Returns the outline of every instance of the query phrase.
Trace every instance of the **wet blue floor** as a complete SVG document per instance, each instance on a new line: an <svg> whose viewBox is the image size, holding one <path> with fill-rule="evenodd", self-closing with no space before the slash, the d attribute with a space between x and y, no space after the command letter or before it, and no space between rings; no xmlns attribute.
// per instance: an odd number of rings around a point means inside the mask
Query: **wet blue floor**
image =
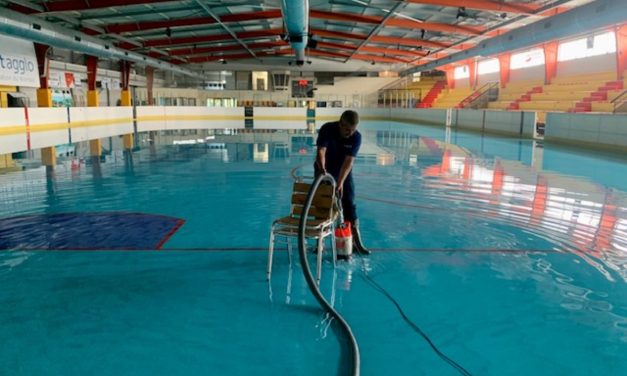
<svg viewBox="0 0 627 376"><path fill-rule="evenodd" d="M456 375L457 371L437 356L377 285L394 298L408 318L428 335L438 349L474 375L614 375L626 370L627 330L627 195L627 163L619 158L521 140L453 132L449 137L439 128L391 123L363 123L364 144L355 168L358 206L365 240L376 252L368 259L355 258L333 270L328 257L324 265L322 291L351 325L361 347L363 375ZM286 374L303 375L334 374L341 367L340 348L334 327L310 295L297 264L290 271L284 251L276 253L272 283L264 281L270 221L288 213L292 173L310 175L313 150L300 139L292 144L289 155L272 143L262 147L231 137L219 151L202 145L144 146L130 159L111 154L101 166L83 163L78 170L59 165L53 176L38 168L0 176L0 214L3 219L34 214L131 212L161 215L186 220L159 251L54 252L13 250L0 252L0 321L9 324L0 326L0 374L24 375L141 374Z"/></svg>

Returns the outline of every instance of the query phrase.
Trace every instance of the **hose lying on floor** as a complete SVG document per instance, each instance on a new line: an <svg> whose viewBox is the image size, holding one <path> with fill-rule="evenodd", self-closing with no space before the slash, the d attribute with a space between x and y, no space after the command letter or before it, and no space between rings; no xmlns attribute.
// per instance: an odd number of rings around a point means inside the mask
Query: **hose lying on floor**
<svg viewBox="0 0 627 376"><path fill-rule="evenodd" d="M349 375L360 376L360 357L358 345L350 327L340 314L329 304L323 296L311 272L308 261L306 251L305 231L307 218L316 192L321 183L326 180L332 184L334 191L336 185L335 180L330 174L326 173L318 176L314 181L311 187L304 205L300 218L298 232L298 244L300 261L303 273L310 290L320 305L325 311L339 322L341 328L350 342L349 351L352 361Z"/></svg>

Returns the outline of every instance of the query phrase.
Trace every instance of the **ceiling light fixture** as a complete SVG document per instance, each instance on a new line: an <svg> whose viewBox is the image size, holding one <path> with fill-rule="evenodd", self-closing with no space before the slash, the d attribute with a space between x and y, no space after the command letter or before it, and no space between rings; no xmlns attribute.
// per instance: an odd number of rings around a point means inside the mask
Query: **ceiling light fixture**
<svg viewBox="0 0 627 376"><path fill-rule="evenodd" d="M361 5L367 8L377 9L386 13L390 13L399 17L403 18L419 23L423 23L424 21L401 13L382 8L377 7L370 4L366 2L359 0L350 0L353 2Z"/></svg>
<svg viewBox="0 0 627 376"><path fill-rule="evenodd" d="M457 12L456 19L459 19L461 17L467 17L469 16L467 12L466 11L465 7L459 7Z"/></svg>

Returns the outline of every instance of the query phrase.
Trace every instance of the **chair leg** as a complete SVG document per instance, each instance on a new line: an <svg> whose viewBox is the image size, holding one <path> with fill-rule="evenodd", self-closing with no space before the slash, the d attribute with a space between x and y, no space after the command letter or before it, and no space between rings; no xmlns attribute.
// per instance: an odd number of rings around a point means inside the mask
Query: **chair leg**
<svg viewBox="0 0 627 376"><path fill-rule="evenodd" d="M336 245L336 241L334 231L335 233L334 229L331 230L333 230L330 237L332 245L331 243L333 262L334 269L336 266L337 252Z"/></svg>
<svg viewBox="0 0 627 376"><path fill-rule="evenodd" d="M291 242L290 237L287 237L286 240L287 244L288 262L289 267L291 270L292 264L292 246Z"/></svg>
<svg viewBox="0 0 627 376"><path fill-rule="evenodd" d="M267 272L267 280L269 281L271 278L272 266L273 258L274 238L274 233L272 230L270 234L269 247L268 259Z"/></svg>
<svg viewBox="0 0 627 376"><path fill-rule="evenodd" d="M318 286L320 284L321 274L322 261L323 247L323 240L322 236L320 236L317 241L317 282Z"/></svg>

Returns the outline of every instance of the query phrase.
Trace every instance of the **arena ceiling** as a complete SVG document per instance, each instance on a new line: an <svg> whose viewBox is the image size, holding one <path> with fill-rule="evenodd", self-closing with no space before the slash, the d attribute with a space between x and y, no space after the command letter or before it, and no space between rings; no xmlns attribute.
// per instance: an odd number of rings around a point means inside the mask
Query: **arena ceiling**
<svg viewBox="0 0 627 376"><path fill-rule="evenodd" d="M294 52L285 38L286 33L281 0L250 1L246 0L217 1L213 0L189 0L179 1L157 0L59 0L53 1L19 0L12 1L0 0L2 7L34 17L42 18L74 33L78 31L99 38L120 48L191 69L223 69L222 63L247 63L258 67L282 65L286 67L293 62ZM309 37L315 41L305 52L310 61L348 66L377 65L376 70L386 69L399 71L406 70L472 47L483 41L536 21L543 20L590 2L589 0L517 0L513 1L487 0L309 0Z"/></svg>

